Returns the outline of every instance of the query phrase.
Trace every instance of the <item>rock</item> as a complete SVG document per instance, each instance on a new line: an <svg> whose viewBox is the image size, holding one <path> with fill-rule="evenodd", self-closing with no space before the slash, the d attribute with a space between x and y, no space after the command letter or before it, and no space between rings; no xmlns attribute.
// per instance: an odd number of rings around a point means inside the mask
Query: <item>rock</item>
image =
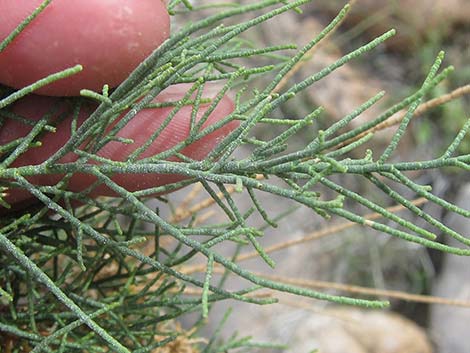
<svg viewBox="0 0 470 353"><path fill-rule="evenodd" d="M373 311L348 307L329 307L322 309L310 303L305 307L316 308L312 311L307 308L299 309L284 305L264 306L242 316L238 311L235 327L240 337L247 336L255 337L257 341L278 343L286 346L282 353L308 353L312 352L331 353L433 353L432 345L424 330L411 321L397 314L386 311ZM264 349L262 353L277 353L280 351ZM237 304L234 308L234 316L238 308L243 309Z"/></svg>
<svg viewBox="0 0 470 353"><path fill-rule="evenodd" d="M470 309L466 308L435 305L431 307L431 321L430 326L433 337L437 344L439 353L465 353L469 351L467 334L469 333L468 324L470 321ZM466 257L461 257L447 254L444 258L442 269L438 280L433 288L432 295L461 300L470 300L470 258ZM444 222L459 233L468 235L470 227L470 220L454 214L453 214ZM462 187L459 193L460 196L456 204L465 209L470 209L470 183ZM451 239L448 244L456 246L460 245L455 240Z"/></svg>
<svg viewBox="0 0 470 353"><path fill-rule="evenodd" d="M411 321L399 315L385 311L369 311L346 307L340 308L327 309L319 315L312 315L306 320L300 323L290 343L290 352L309 352L315 348L324 353L429 353L433 352L430 342L423 330Z"/></svg>

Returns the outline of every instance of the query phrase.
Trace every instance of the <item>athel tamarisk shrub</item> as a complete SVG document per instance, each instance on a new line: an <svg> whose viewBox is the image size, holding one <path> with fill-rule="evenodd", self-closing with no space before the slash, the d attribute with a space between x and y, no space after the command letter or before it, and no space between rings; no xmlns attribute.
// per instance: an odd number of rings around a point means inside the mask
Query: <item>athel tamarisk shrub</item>
<svg viewBox="0 0 470 353"><path fill-rule="evenodd" d="M5 352L165 352L178 344L200 352L224 352L270 346L234 336L227 342L215 344L217 338L198 340L198 334L215 302L231 299L252 304L275 304L278 291L339 304L378 308L387 307L388 303L374 298L338 296L269 279L246 269L238 259L240 252L253 250L273 269L276 265L261 240L265 230L289 219L275 216L259 195L271 194L309 208L311 213L331 220L343 219L420 246L458 255L470 256L470 240L422 209L403 194L403 190L449 211L469 218L470 212L434 195L430 187L413 181L411 172L450 167L466 171L470 168L470 155L459 155L459 147L470 127L468 121L440 155L431 160L401 161L395 152L417 109L425 103L430 92L453 72L453 67L441 67L445 54L439 53L419 88L361 126L349 124L386 95L380 91L349 114L325 129L317 129L317 122L325 114L323 108L313 106L306 116L293 119L280 115L281 108L311 86L349 62L367 54L396 33L392 29L319 71L293 81L292 74L324 39L333 33L348 13L349 4L303 47L287 44L262 47L246 38L244 33L288 11L300 12L310 0L265 0L241 3L175 0L72 1L68 0L0 1L0 6L0 110L0 351ZM197 183L220 214L218 218L198 222L200 208L181 207L170 213L165 195ZM357 154L396 113L403 112L393 136L385 149ZM358 178L382 195L371 199L342 183L348 175ZM201 316L192 330L182 330L176 320L189 312ZM385 207L392 202L424 221L415 223ZM244 278L247 287L234 291L225 286L228 275ZM264 140L252 133L259 126L281 132ZM436 238L443 233L461 242L461 247L448 246ZM290 144L309 129L311 138L293 151ZM236 244L236 252L228 256L218 249L223 244ZM259 215L266 224L254 227L250 220ZM240 196L250 201L250 208L241 207L237 201ZM364 209L379 215L375 219L365 217Z"/></svg>

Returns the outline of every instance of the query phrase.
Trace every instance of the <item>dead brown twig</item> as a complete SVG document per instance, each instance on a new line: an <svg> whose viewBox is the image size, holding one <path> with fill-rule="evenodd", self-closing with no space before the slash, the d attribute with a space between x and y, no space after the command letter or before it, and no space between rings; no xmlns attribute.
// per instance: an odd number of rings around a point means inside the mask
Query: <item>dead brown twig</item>
<svg viewBox="0 0 470 353"><path fill-rule="evenodd" d="M445 104L462 96L470 93L470 84L458 88L449 93L436 98L430 100L422 104L417 108L413 114L414 117L420 116L431 109L441 105ZM393 115L385 121L367 130L356 136L337 145L336 148L340 148L350 144L371 133L375 133L382 130L389 128L396 125L400 124L407 114L407 110L403 110Z"/></svg>
<svg viewBox="0 0 470 353"><path fill-rule="evenodd" d="M411 294L404 292L392 290L378 289L331 282L311 280L270 275L259 273L254 273L257 275L264 278L298 286L310 288L317 288L335 290L354 294L358 294L397 299L406 301L423 303L456 306L470 308L470 301L466 301L425 295Z"/></svg>

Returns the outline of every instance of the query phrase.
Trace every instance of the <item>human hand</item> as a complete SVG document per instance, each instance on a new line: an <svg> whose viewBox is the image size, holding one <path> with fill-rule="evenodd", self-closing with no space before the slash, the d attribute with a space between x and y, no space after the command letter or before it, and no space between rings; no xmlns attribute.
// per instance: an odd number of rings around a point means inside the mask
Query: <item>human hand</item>
<svg viewBox="0 0 470 353"><path fill-rule="evenodd" d="M98 0L85 2L65 0L54 0L0 55L0 82L20 88L50 74L81 63L85 69L78 74L44 87L38 93L50 95L78 95L81 88L100 90L103 84L117 85L157 46L169 35L169 17L163 4L158 1L135 1L124 0L103 2ZM109 142L96 155L117 161L122 161L147 140L168 115L172 107L141 110L118 134L119 137L134 140L133 144L125 144L115 141ZM31 148L14 160L10 167L37 165L46 160L63 146L70 137L72 114L68 113L68 117L58 123L56 131L43 133L38 139L43 144L39 147ZM183 106L158 137L139 158L145 158L166 150L187 138L189 134L192 106ZM55 105L60 106L51 120L56 120L60 114L69 109L67 101L62 98L30 95L8 106L7 110L33 121L37 121ZM0 3L0 13L8 14L8 21L0 21L1 40L43 1L2 1ZM130 191L139 190L175 182L184 178L179 175L157 175L153 174L129 175L124 174L113 177L114 181ZM230 122L183 149L182 153L195 160L203 159L219 142L237 126L237 122ZM27 135L33 126L4 116L0 131L0 146ZM26 190L10 188L3 199L16 209L35 201ZM173 102L182 99L190 85L174 85L166 89L155 98L154 102ZM231 113L234 104L228 97L224 97L201 128L213 124ZM80 174L72 177L68 183L68 191L82 191L97 179L89 175ZM29 181L38 185L55 185L62 176L49 174L29 177ZM91 104L82 108L78 120L79 126L97 106ZM114 195L102 184L91 192L91 196ZM213 98L218 91L213 87L207 85L203 92L203 98ZM68 153L58 163L70 163L80 158L77 154ZM119 28L119 20L127 28L120 37L111 32ZM209 106L202 104L196 117L200 118ZM93 23L88 26L86 14L92 12ZM85 33L79 31L91 26L95 28ZM128 41L134 43L134 50L129 49ZM95 75L94 71L98 66L100 75ZM95 2L102 5L95 8ZM136 54L135 46L140 49Z"/></svg>

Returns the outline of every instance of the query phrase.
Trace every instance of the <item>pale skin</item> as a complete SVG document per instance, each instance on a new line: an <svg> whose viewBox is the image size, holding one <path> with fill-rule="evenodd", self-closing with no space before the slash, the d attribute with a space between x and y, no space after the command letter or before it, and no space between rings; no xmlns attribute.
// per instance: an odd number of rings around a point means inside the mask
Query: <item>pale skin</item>
<svg viewBox="0 0 470 353"><path fill-rule="evenodd" d="M68 78L40 91L41 96L31 95L11 105L8 109L31 120L39 120L59 99L51 95L77 95L81 87L98 90L105 83L115 86L125 79L135 66L169 35L169 17L162 2L151 0L92 0L88 1L68 0L52 0L56 7L50 13L47 7L29 26L26 32L20 34L0 56L0 83L13 87L19 88L51 73L79 63L84 66L83 75ZM99 151L98 155L120 162L147 140L167 116L172 108L144 109L120 131L119 136L134 140L134 144L126 145L116 142L109 143ZM71 116L58 124L56 133L44 133L39 139L42 143L42 147L30 149L19 157L11 166L39 165L66 143L70 135ZM165 150L185 139L189 133L191 106L182 108L160 135L139 158L149 157ZM0 0L0 35L0 41L29 13L43 0ZM129 190L138 190L167 184L183 179L178 175L121 175L112 179ZM215 147L219 141L238 125L233 121L185 148L182 152L193 159L200 160ZM9 119L4 119L0 128L0 146L26 135L32 127ZM4 199L16 209L35 201L26 191L11 188ZM220 120L233 111L233 102L225 96L203 126L208 126ZM166 89L155 98L157 102L174 101L182 98L190 86L186 85L175 85ZM86 13L96 2L101 4L98 10L94 8L91 34L80 42L79 28L87 27L85 16L75 23L72 19L79 13ZM91 176L77 175L70 180L68 189L79 192L95 181ZM61 179L56 175L45 175L29 178L30 182L42 185L52 185ZM127 30L114 37L111 32L120 26L114 22L116 11L124 7L127 9L119 15L124 18ZM79 118L79 123L83 122L96 106L91 105L83 108ZM91 196L113 195L108 189L102 186L94 190ZM45 60L43 65L33 65L35 57L55 57L51 62ZM209 86L204 90L204 97L211 98L217 94L217 90ZM100 75L90 74L87 68L103 66ZM76 160L78 156L70 153L59 162L68 162ZM67 109L67 103L61 102L59 112ZM198 117L202 116L208 105L202 105ZM126 46L127 37L134 45ZM111 47L98 50L105 43ZM119 53L110 59L108 53ZM7 14L10 21L3 21L3 17ZM44 41L48 36L57 40ZM116 40L107 41L107 36ZM136 37L142 42L136 44ZM97 33L104 38L96 38Z"/></svg>

